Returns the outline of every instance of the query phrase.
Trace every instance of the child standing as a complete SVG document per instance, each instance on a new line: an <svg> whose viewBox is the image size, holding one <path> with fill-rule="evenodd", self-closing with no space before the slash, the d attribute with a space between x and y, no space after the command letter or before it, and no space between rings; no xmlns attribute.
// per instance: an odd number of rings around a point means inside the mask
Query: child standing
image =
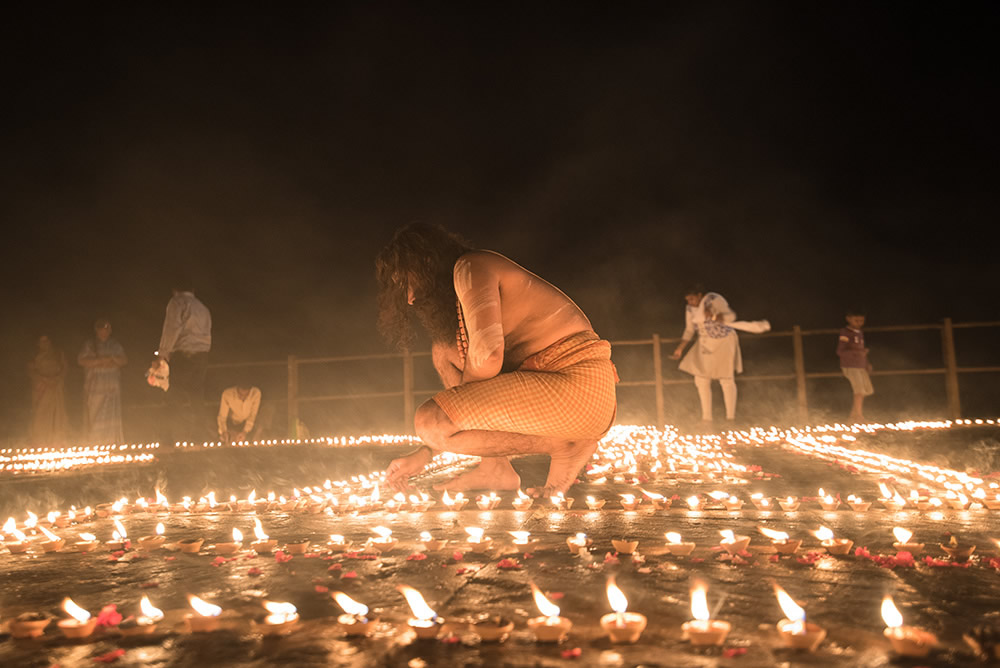
<svg viewBox="0 0 1000 668"><path fill-rule="evenodd" d="M849 310L846 314L847 327L840 329L838 344L836 351L839 357L842 373L850 382L853 393L853 401L850 420L856 423L864 420L862 407L864 398L874 393L869 374L873 368L868 359L869 349L865 347L864 336L861 330L865 322L865 316L855 310Z"/></svg>

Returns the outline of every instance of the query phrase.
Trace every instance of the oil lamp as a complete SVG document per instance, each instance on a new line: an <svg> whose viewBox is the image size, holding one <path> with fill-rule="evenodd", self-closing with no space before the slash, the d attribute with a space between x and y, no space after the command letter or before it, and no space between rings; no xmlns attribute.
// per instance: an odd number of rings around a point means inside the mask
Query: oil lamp
<svg viewBox="0 0 1000 668"><path fill-rule="evenodd" d="M530 496L526 495L522 490L518 489L517 491L517 495L511 503L515 510L527 510L532 506L533 500Z"/></svg>
<svg viewBox="0 0 1000 668"><path fill-rule="evenodd" d="M491 491L489 495L481 495L476 498L476 504L479 509L485 511L494 509L499 505L501 498L496 493Z"/></svg>
<svg viewBox="0 0 1000 668"><path fill-rule="evenodd" d="M720 533L723 537L719 544L731 555L745 551L750 541L750 536L735 536L733 530L721 530Z"/></svg>
<svg viewBox="0 0 1000 668"><path fill-rule="evenodd" d="M51 622L50 618L41 613L31 612L27 612L19 615L10 622L10 629L12 637L21 639L28 638L37 638L44 634L45 629Z"/></svg>
<svg viewBox="0 0 1000 668"><path fill-rule="evenodd" d="M398 540L392 536L392 530L386 527L380 526L372 527L372 531L379 536L376 538L369 538L367 542L371 548L381 553L390 551L396 547Z"/></svg>
<svg viewBox="0 0 1000 668"><path fill-rule="evenodd" d="M800 546L802 541L800 539L792 540L786 532L772 530L761 526L758 531L771 540L776 552L783 554L794 554Z"/></svg>
<svg viewBox="0 0 1000 668"><path fill-rule="evenodd" d="M893 527L893 533L897 541L892 544L895 549L899 552L909 552L913 555L917 555L921 553L925 546L921 543L911 543L909 542L913 535L911 531L901 527Z"/></svg>
<svg viewBox="0 0 1000 668"><path fill-rule="evenodd" d="M593 541L587 537L585 533L578 533L574 536L566 538L567 545L571 553L578 555L584 553Z"/></svg>
<svg viewBox="0 0 1000 668"><path fill-rule="evenodd" d="M159 622L163 617L163 612L151 604L147 596L142 596L140 603L141 616L135 617L131 617L123 621L119 626L119 630L124 636L150 634L154 632Z"/></svg>
<svg viewBox="0 0 1000 668"><path fill-rule="evenodd" d="M222 611L221 607L209 603L194 595L188 595L189 602L195 613L184 616L190 632L209 632L216 631L219 627L219 617Z"/></svg>
<svg viewBox="0 0 1000 668"><path fill-rule="evenodd" d="M607 597L614 612L602 616L600 620L601 627L608 635L612 643L635 643L641 635L647 624L647 619L643 614L627 611L628 602L622 591L615 585L614 576L608 580L607 589Z"/></svg>
<svg viewBox="0 0 1000 668"><path fill-rule="evenodd" d="M815 537L821 541L821 545L825 548L828 553L832 555L842 556L848 554L853 544L852 540L844 538L836 538L832 530L824 526L820 526L818 530L812 532Z"/></svg>
<svg viewBox="0 0 1000 668"><path fill-rule="evenodd" d="M154 535L149 535L140 537L137 542L140 549L144 551L150 551L158 549L165 543L165 528L162 522L156 524Z"/></svg>
<svg viewBox="0 0 1000 668"><path fill-rule="evenodd" d="M492 546L492 539L483 535L484 529L477 527L466 527L465 530L468 535L467 542L472 551L480 553L489 550Z"/></svg>
<svg viewBox="0 0 1000 668"><path fill-rule="evenodd" d="M796 511L801 503L796 497L788 496L783 499L779 499L778 502L783 511L788 512Z"/></svg>
<svg viewBox="0 0 1000 668"><path fill-rule="evenodd" d="M634 553L638 545L638 541L619 539L612 539L612 544L616 552L623 554L630 555Z"/></svg>
<svg viewBox="0 0 1000 668"><path fill-rule="evenodd" d="M785 617L777 623L777 630L785 646L794 649L803 649L813 653L827 636L826 630L819 626L805 621L805 611L779 586L775 583L774 591Z"/></svg>
<svg viewBox="0 0 1000 668"><path fill-rule="evenodd" d="M68 597L63 600L62 607L65 612L70 615L70 619L58 620L57 625L65 637L74 639L85 638L92 634L96 627L97 619L92 617L90 613L79 606Z"/></svg>
<svg viewBox="0 0 1000 668"><path fill-rule="evenodd" d="M620 494L621 500L620 502L623 509L627 511L633 511L637 509L641 502L641 498L631 494Z"/></svg>
<svg viewBox="0 0 1000 668"><path fill-rule="evenodd" d="M884 634L889 640L894 651L902 656L919 657L925 657L938 643L936 636L932 633L912 626L904 626L902 616L890 596L886 595L881 606L881 614L886 624Z"/></svg>
<svg viewBox="0 0 1000 668"><path fill-rule="evenodd" d="M430 532L424 531L420 535L420 541L423 545L426 551L431 552L443 549L449 542L447 539L440 539L434 538Z"/></svg>
<svg viewBox="0 0 1000 668"><path fill-rule="evenodd" d="M79 540L73 543L73 547L77 552L84 553L92 551L100 545L95 535L85 532L78 535Z"/></svg>
<svg viewBox="0 0 1000 668"><path fill-rule="evenodd" d="M534 539L530 537L530 532L526 531L510 531L508 532L514 539L511 544L520 551L523 551L532 548L540 542L538 539Z"/></svg>
<svg viewBox="0 0 1000 668"><path fill-rule="evenodd" d="M574 502L574 498L572 497L567 498L562 491L557 493L557 494L550 497L550 501L557 510L570 510Z"/></svg>
<svg viewBox="0 0 1000 668"><path fill-rule="evenodd" d="M834 511L840 506L840 500L825 492L823 488L819 488L819 498L818 500L820 505L824 511Z"/></svg>
<svg viewBox="0 0 1000 668"><path fill-rule="evenodd" d="M599 510L604 507L606 503L606 499L597 499L592 496L586 496L586 504L589 509L593 511Z"/></svg>
<svg viewBox="0 0 1000 668"><path fill-rule="evenodd" d="M257 554L268 554L273 551L277 544L277 539L270 539L268 535L264 532L259 518L254 518L255 525L254 532L256 540L249 545Z"/></svg>
<svg viewBox="0 0 1000 668"><path fill-rule="evenodd" d="M648 498L656 510L666 510L670 508L671 504L671 500L663 495L658 493L648 491L644 489L641 489L642 494Z"/></svg>
<svg viewBox="0 0 1000 668"><path fill-rule="evenodd" d="M311 542L309 539L299 538L285 543L284 551L289 554L305 554L307 551Z"/></svg>
<svg viewBox="0 0 1000 668"><path fill-rule="evenodd" d="M59 552L65 545L66 541L39 524L38 528L45 536L48 539L38 544L44 552Z"/></svg>
<svg viewBox="0 0 1000 668"><path fill-rule="evenodd" d="M686 622L682 625L683 637L691 642L695 646L722 646L732 626L727 622L718 620L711 620L706 595L707 587L703 582L696 581L691 591L691 607L693 620Z"/></svg>
<svg viewBox="0 0 1000 668"><path fill-rule="evenodd" d="M761 493L758 492L751 495L751 501L758 510L766 511L767 510L772 510L773 506L770 500Z"/></svg>
<svg viewBox="0 0 1000 668"><path fill-rule="evenodd" d="M214 549L215 553L221 555L227 555L232 554L242 549L243 535L238 528L233 528L232 533L232 541L217 543Z"/></svg>
<svg viewBox="0 0 1000 668"><path fill-rule="evenodd" d="M345 613L337 617L338 628L348 636L366 636L374 631L377 620L368 618L369 608L365 605L354 600L344 592L337 591L331 595Z"/></svg>
<svg viewBox="0 0 1000 668"><path fill-rule="evenodd" d="M860 497L850 494L847 499L848 504L854 512L866 512L870 507L872 502L866 502Z"/></svg>
<svg viewBox="0 0 1000 668"><path fill-rule="evenodd" d="M695 547L695 543L691 542L683 542L681 534L674 532L667 532L665 535L667 542L666 547L670 554L677 556L686 556L690 554Z"/></svg>
<svg viewBox="0 0 1000 668"><path fill-rule="evenodd" d="M537 641L544 642L559 642L564 639L573 626L571 620L560 616L560 608L547 599L534 583L530 583L535 603L542 616L529 619L527 624L534 634Z"/></svg>
<svg viewBox="0 0 1000 668"><path fill-rule="evenodd" d="M299 620L299 616L296 608L293 604L286 602L280 602L264 601L263 606L270 613L264 619L263 625L259 627L265 635L284 635L292 631Z"/></svg>
<svg viewBox="0 0 1000 668"><path fill-rule="evenodd" d="M404 595L414 617L407 621L408 626L413 629L418 639L433 639L437 637L444 623L443 619L437 616L436 612L428 606L421 594L415 589L404 584L396 588Z"/></svg>

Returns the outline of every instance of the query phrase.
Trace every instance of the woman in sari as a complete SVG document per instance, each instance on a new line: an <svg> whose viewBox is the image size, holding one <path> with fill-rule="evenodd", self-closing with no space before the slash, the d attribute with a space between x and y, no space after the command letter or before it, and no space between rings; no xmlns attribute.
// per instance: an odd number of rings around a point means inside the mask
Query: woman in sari
<svg viewBox="0 0 1000 668"><path fill-rule="evenodd" d="M29 435L31 443L35 445L47 445L60 444L66 436L67 418L65 406L64 388L67 365L64 353L56 348L48 335L43 334L38 338L36 354L28 364L28 372L32 388L32 411Z"/></svg>

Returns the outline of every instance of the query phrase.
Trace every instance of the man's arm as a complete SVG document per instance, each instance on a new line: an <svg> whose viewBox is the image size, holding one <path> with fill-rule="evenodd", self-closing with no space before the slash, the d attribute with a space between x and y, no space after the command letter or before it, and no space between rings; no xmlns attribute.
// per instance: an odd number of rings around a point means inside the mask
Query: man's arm
<svg viewBox="0 0 1000 668"><path fill-rule="evenodd" d="M462 381L462 370L459 366L457 346L453 343L448 344L439 342L432 344L431 353L433 365L446 389L460 385Z"/></svg>
<svg viewBox="0 0 1000 668"><path fill-rule="evenodd" d="M465 367L462 372L462 384L495 377L502 369L504 353L504 338L498 277L482 259L472 253L464 256L457 261L454 270L455 289L463 310L468 337L469 347Z"/></svg>
<svg viewBox="0 0 1000 668"><path fill-rule="evenodd" d="M181 307L175 299L171 299L167 304L163 326L158 350L160 358L170 361L170 357L179 336L182 323L181 320Z"/></svg>
<svg viewBox="0 0 1000 668"><path fill-rule="evenodd" d="M243 426L243 433L248 434L253 430L260 406L261 398L261 391L257 388L252 388L250 395L250 409L248 417Z"/></svg>
<svg viewBox="0 0 1000 668"><path fill-rule="evenodd" d="M217 418L218 432L221 435L227 433L227 422L230 410L227 399L227 395L225 390L221 396L219 410Z"/></svg>

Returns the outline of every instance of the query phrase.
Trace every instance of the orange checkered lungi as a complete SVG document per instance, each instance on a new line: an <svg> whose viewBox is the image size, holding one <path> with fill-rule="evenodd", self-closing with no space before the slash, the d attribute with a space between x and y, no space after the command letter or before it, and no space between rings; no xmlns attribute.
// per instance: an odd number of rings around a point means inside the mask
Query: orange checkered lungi
<svg viewBox="0 0 1000 668"><path fill-rule="evenodd" d="M432 398L455 424L463 430L485 430L564 438L568 440L599 439L607 433L614 421L617 407L615 385L618 379L611 357L611 343L599 338L595 332L588 330L568 336L526 359L516 371L500 374L492 378L457 386L438 393Z"/></svg>

